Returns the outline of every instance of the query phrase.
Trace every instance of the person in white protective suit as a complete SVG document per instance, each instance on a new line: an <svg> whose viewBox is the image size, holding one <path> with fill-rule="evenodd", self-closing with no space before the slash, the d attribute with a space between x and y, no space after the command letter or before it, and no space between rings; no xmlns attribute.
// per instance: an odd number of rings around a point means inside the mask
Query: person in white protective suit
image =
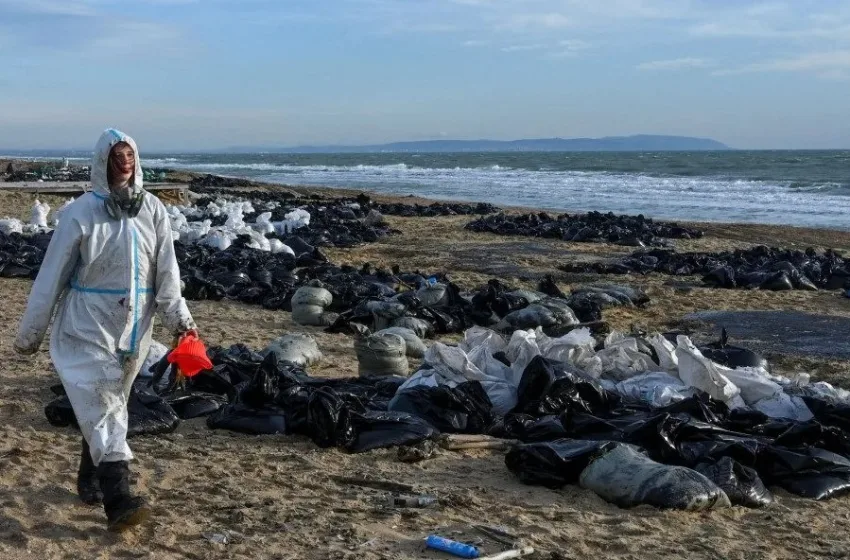
<svg viewBox="0 0 850 560"><path fill-rule="evenodd" d="M91 506L103 502L110 530L120 530L144 521L150 514L145 499L130 494L129 462L133 457L126 440L128 425L127 403L131 388L150 346L154 314L158 314L166 328L178 337L197 330L182 294L169 217L161 200L143 190L142 173L135 141L124 133L110 128L103 133L96 146L91 169L92 190L67 207L49 245L20 324L14 348L23 355L37 352L56 308L50 343L50 356L61 379L84 438L77 484L80 499Z"/></svg>

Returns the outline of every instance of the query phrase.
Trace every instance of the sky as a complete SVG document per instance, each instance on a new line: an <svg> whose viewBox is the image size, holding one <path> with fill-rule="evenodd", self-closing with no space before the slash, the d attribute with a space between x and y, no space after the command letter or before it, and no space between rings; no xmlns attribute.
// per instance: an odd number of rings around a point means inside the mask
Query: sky
<svg viewBox="0 0 850 560"><path fill-rule="evenodd" d="M143 151L199 151L245 145L365 144L404 140L489 138L590 137L638 134L670 134L713 138L736 148L773 149L850 148L850 0L789 0L785 2L725 0L0 0L0 149L90 148L104 128L116 127L134 136Z"/></svg>

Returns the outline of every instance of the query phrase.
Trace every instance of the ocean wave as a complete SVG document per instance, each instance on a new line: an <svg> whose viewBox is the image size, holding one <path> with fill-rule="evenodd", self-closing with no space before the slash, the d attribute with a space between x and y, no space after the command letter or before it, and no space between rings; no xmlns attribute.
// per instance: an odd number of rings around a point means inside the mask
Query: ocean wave
<svg viewBox="0 0 850 560"><path fill-rule="evenodd" d="M344 187L388 193L470 201L485 201L508 206L521 206L560 211L608 211L670 219L770 223L850 228L846 217L850 212L850 185L832 180L780 180L755 174L750 177L699 174L692 169L678 167L654 174L645 171L605 169L603 162L594 162L584 170L560 170L551 166L531 169L479 162L474 165L432 166L417 165L413 162L375 162L351 160L338 164L306 162L301 164L291 162L199 161L193 156L144 161L143 165L157 165L293 185Z"/></svg>

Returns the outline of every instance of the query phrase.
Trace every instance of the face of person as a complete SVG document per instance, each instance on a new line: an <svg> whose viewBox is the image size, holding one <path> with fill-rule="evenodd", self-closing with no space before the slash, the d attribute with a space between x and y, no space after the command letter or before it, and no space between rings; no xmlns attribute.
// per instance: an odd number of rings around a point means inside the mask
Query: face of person
<svg viewBox="0 0 850 560"><path fill-rule="evenodd" d="M110 152L110 158L109 165L111 172L110 185L122 185L128 183L135 173L135 154L131 146L126 143L122 142L115 145Z"/></svg>

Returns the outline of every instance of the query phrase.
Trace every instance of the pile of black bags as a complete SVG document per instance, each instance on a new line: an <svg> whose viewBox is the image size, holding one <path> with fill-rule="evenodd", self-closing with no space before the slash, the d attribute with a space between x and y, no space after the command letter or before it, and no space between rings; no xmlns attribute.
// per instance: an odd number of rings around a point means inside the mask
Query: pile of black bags
<svg viewBox="0 0 850 560"><path fill-rule="evenodd" d="M830 290L847 288L850 275L844 256L831 249L821 253L812 248L801 251L758 246L750 249L711 253L680 253L664 250L639 251L617 262L573 263L561 265L559 269L569 272L608 274L644 274L655 272L678 276L702 275L705 285L722 288L754 288L779 291L796 289L805 290L825 289Z"/></svg>
<svg viewBox="0 0 850 560"><path fill-rule="evenodd" d="M810 395L804 397L815 418L804 422L772 418L748 408L733 409L700 393L661 408L607 391L601 382L568 365L537 356L527 364L518 387L516 407L503 416L495 414L487 393L477 380L450 386L414 386L400 390L404 377L327 379L309 376L301 367L279 361L273 352L262 356L241 345L209 350L214 367L181 383L165 358L155 366L153 379L137 381L130 399L130 435L172 432L180 420L205 416L208 427L250 434L300 434L311 438L317 445L359 452L382 447L417 444L443 433L487 434L522 442L506 455L506 466L524 482L555 487L576 483L623 507L640 504L687 509L706 509L727 503L759 508L773 501L768 487L774 486L803 497L820 500L848 493L850 483L850 405ZM50 422L58 427L76 424L66 397L60 396L44 409Z"/></svg>
<svg viewBox="0 0 850 560"><path fill-rule="evenodd" d="M671 245L670 239L690 239L702 237L703 233L696 229L684 227L674 223L656 222L641 215L633 216L594 212L573 215L563 214L554 217L544 212L519 215L500 214L482 217L467 224L466 229L477 232L495 233L499 235L522 236L557 239L578 242L612 243L622 245L644 247L662 247Z"/></svg>

